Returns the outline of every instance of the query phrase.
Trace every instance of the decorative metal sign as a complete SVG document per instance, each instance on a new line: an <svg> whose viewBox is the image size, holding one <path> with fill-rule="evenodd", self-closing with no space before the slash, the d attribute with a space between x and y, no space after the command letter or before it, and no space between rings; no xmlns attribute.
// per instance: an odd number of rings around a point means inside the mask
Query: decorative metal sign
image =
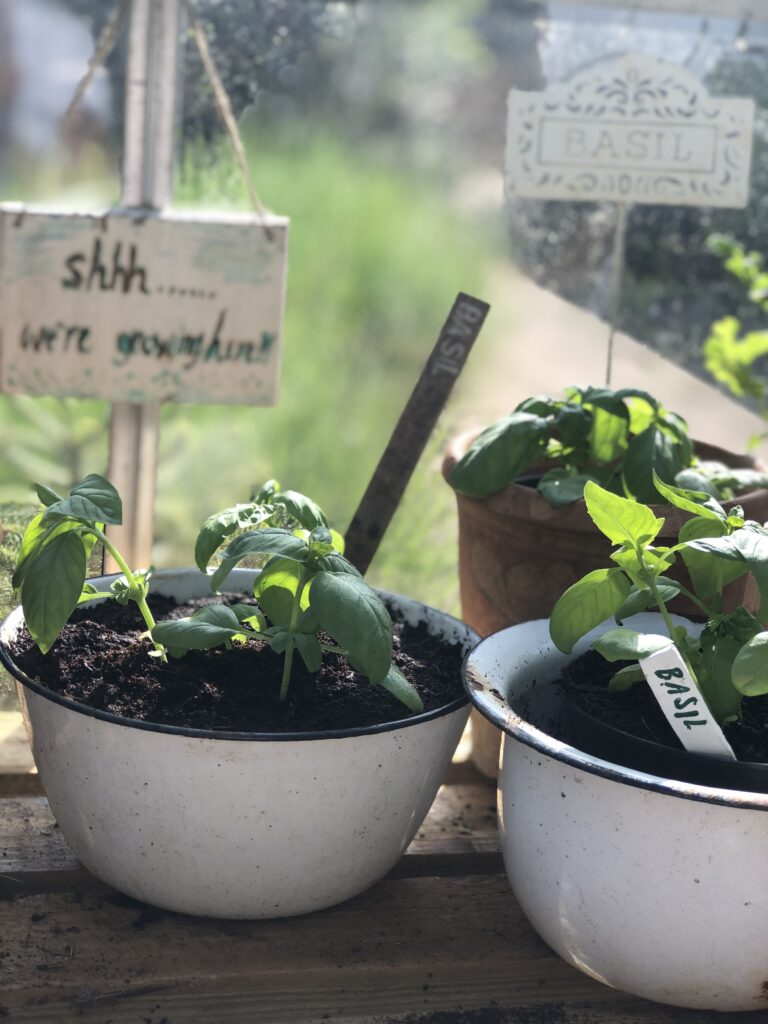
<svg viewBox="0 0 768 1024"><path fill-rule="evenodd" d="M144 219L134 213L113 213L105 217L33 211L0 206L0 316L1 340L0 387L8 393L102 398L130 402L161 401L266 405L276 402L280 368L280 347L285 291L288 220L253 216L165 212Z"/></svg>
<svg viewBox="0 0 768 1024"><path fill-rule="evenodd" d="M744 208L748 199L754 112L753 99L711 97L698 79L680 66L644 55L632 54L600 61L576 73L567 82L554 84L542 92L509 92L506 167L506 187L509 198L616 201L626 203L664 204Z"/></svg>

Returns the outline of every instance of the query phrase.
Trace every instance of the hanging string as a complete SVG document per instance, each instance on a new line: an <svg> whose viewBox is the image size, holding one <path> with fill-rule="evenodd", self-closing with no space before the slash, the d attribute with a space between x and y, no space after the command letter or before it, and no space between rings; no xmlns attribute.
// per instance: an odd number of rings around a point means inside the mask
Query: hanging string
<svg viewBox="0 0 768 1024"><path fill-rule="evenodd" d="M195 40L207 78L211 86L217 110L229 137L252 204L258 216L267 239L273 241L274 235L268 223L268 213L260 199L251 176L244 147L228 95L222 82L209 47L205 31L190 0L184 0ZM78 83L72 98L62 118L62 128L66 127L77 112L84 96L92 81L95 74L108 58L115 46L122 22L131 0L121 0L110 16L100 35L84 76Z"/></svg>
<svg viewBox="0 0 768 1024"><path fill-rule="evenodd" d="M129 4L130 0L121 0L110 16L103 29L96 44L95 49L84 75L78 83L72 98L62 118L62 129L66 128L78 110L85 94L91 83L96 72L105 62L114 48L122 21Z"/></svg>
<svg viewBox="0 0 768 1024"><path fill-rule="evenodd" d="M212 89L217 110L229 137L253 206L261 220L264 232L268 240L272 241L274 236L267 222L267 212L258 195L249 170L246 153L229 98L219 75L209 47L205 31L196 13L191 0L184 0L192 30L205 72Z"/></svg>

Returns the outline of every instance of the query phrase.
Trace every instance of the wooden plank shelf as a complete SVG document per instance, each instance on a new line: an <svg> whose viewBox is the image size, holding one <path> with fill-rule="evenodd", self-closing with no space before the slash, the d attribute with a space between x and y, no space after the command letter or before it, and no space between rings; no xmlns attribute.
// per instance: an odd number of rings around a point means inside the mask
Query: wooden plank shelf
<svg viewBox="0 0 768 1024"><path fill-rule="evenodd" d="M119 894L90 875L74 858L56 825L45 797L24 791L0 797L0 1020L43 1022L83 1021L95 1024L319 1024L326 1021L363 1024L722 1024L722 1015L660 1007L608 989L563 963L532 931L513 898L504 874L496 832L494 787L461 764L441 791L422 829L397 867L370 891L338 907L299 918L263 922L221 921L188 917L151 908ZM16 768L15 778L30 774L21 740L4 747L0 764ZM762 1012L728 1015L729 1024L762 1024L767 1016Z"/></svg>

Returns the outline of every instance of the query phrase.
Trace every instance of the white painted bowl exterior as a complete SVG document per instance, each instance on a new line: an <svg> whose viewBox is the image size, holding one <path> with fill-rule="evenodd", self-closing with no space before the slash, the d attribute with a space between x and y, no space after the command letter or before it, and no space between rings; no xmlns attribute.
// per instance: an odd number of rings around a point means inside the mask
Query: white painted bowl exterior
<svg viewBox="0 0 768 1024"><path fill-rule="evenodd" d="M652 1000L692 1008L736 1011L768 1008L768 795L709 788L647 775L593 757L556 740L511 710L507 701L556 676L564 663L583 652L591 638L584 639L569 658L563 655L550 642L547 619L507 628L483 641L467 658L466 677L473 704L503 731L498 807L503 857L510 882L521 907L542 938L565 960L603 983ZM635 628L659 628L641 625L646 616L635 617Z"/></svg>
<svg viewBox="0 0 768 1024"><path fill-rule="evenodd" d="M310 912L344 901L371 886L395 864L423 821L444 776L469 714L467 704L419 721L379 731L306 740L248 738L230 739L136 727L135 723L107 721L70 702L63 704L19 684L18 688L38 771L58 824L78 858L94 875L130 896L164 908L197 915L236 918L280 917ZM413 623L426 618L432 630L469 648L477 639L468 626L404 597L393 600ZM195 570L157 572L152 588L181 600L211 592L207 579ZM0 643L7 643L23 621L18 609L3 624ZM253 571L235 570L227 586L246 590L253 580ZM91 582L106 589L110 579Z"/></svg>

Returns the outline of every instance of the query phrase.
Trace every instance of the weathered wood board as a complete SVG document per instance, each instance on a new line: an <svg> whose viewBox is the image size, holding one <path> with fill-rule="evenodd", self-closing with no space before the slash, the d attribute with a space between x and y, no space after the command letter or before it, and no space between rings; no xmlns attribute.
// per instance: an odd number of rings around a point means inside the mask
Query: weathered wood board
<svg viewBox="0 0 768 1024"><path fill-rule="evenodd" d="M135 212L114 211L102 217L2 206L0 210L0 387L7 393L88 397L131 402L180 402L267 405L277 401L287 262L288 219L270 216L265 223L255 216L166 211L143 217Z"/></svg>
<svg viewBox="0 0 768 1024"><path fill-rule="evenodd" d="M680 66L642 54L629 54L595 62L565 81L554 83L541 92L513 90L509 93L506 162L506 189L508 197L580 201L590 200L742 208L748 200L755 102L750 98L712 97L694 75Z"/></svg>
<svg viewBox="0 0 768 1024"><path fill-rule="evenodd" d="M658 1006L602 986L561 961L534 933L517 905L502 871L494 813L495 787L474 777L473 781L443 787L417 838L394 871L371 890L333 909L297 918L271 921L218 921L175 914L137 903L99 882L77 863L60 835L44 798L0 799L0 1018L31 1022L80 1020L97 1024L164 1024L315 1024L332 1019L351 1024L718 1024L724 1015ZM728 1014L728 1024L763 1024L767 1012Z"/></svg>

